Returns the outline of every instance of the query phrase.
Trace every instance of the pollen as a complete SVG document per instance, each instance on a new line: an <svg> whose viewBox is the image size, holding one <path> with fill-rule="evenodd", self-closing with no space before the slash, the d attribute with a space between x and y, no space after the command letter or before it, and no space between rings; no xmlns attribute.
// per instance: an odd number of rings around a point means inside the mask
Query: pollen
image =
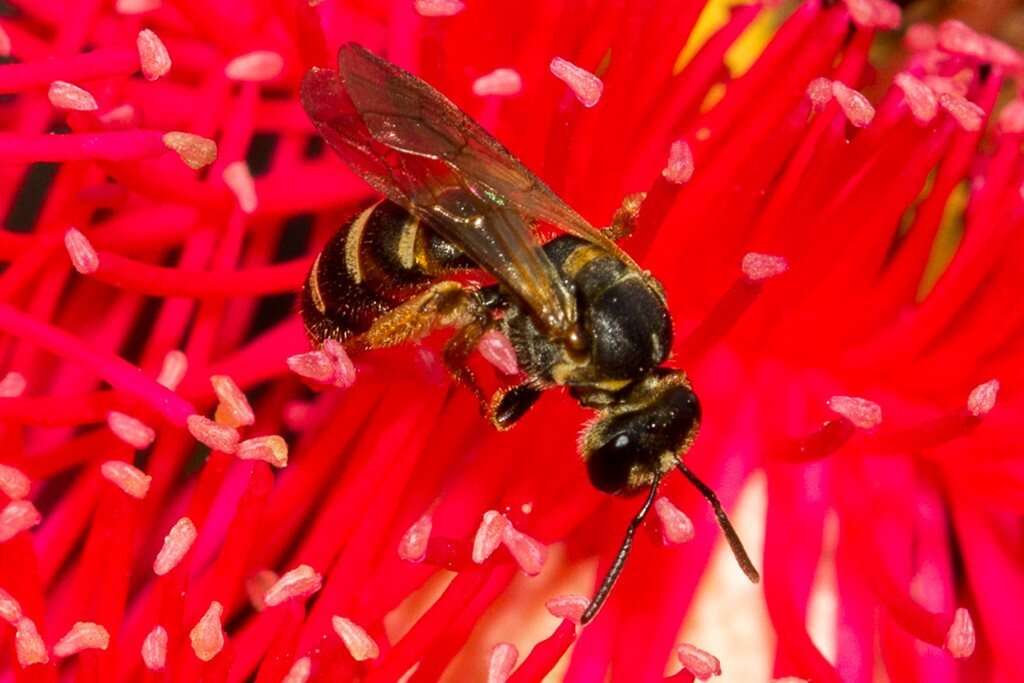
<svg viewBox="0 0 1024 683"><path fill-rule="evenodd" d="M110 411L107 416L107 423L110 430L120 439L134 448L140 450L147 448L152 444L156 436L155 430L145 424L138 419L118 411Z"/></svg>
<svg viewBox="0 0 1024 683"><path fill-rule="evenodd" d="M836 395L828 399L827 404L832 411L846 418L855 426L861 429L871 429L879 425L882 421L882 410L878 404L864 398Z"/></svg>
<svg viewBox="0 0 1024 683"><path fill-rule="evenodd" d="M157 625L146 636L141 647L141 655L146 668L152 671L160 671L164 669L166 663L168 644L168 632L161 626Z"/></svg>
<svg viewBox="0 0 1024 683"><path fill-rule="evenodd" d="M692 178L694 171L694 160L691 148L685 140L678 140L671 143L666 167L662 170L662 176L669 182L675 184L682 184L687 182Z"/></svg>
<svg viewBox="0 0 1024 683"><path fill-rule="evenodd" d="M126 462L114 460L104 462L101 466L101 475L128 495L137 499L144 499L152 482L152 477L146 474L139 469Z"/></svg>
<svg viewBox="0 0 1024 683"><path fill-rule="evenodd" d="M342 640L353 659L357 661L364 661L377 658L380 654L378 645L373 638L369 636L365 629L349 619L335 615L331 619L333 630Z"/></svg>
<svg viewBox="0 0 1024 683"><path fill-rule="evenodd" d="M662 526L662 534L665 541L670 544L680 544L685 543L693 539L695 535L694 525L687 515L673 504L668 498L662 496L655 500L654 507Z"/></svg>
<svg viewBox="0 0 1024 683"><path fill-rule="evenodd" d="M19 500L26 497L30 493L31 483L30 478L20 470L12 466L0 464L0 493L2 493L12 500Z"/></svg>
<svg viewBox="0 0 1024 683"><path fill-rule="evenodd" d="M954 658L967 658L973 653L976 645L976 635L972 619L969 612L964 608L958 608L955 612L953 621L946 636L945 647Z"/></svg>
<svg viewBox="0 0 1024 683"><path fill-rule="evenodd" d="M989 413L994 407L996 403L1000 386L1000 382L996 379L992 379L975 387L970 393L967 400L967 408L970 414L976 417L981 417Z"/></svg>
<svg viewBox="0 0 1024 683"><path fill-rule="evenodd" d="M523 572L530 576L535 576L541 572L547 556L547 547L530 536L515 529L512 525L508 524L504 529L501 540L518 564Z"/></svg>
<svg viewBox="0 0 1024 683"><path fill-rule="evenodd" d="M311 673L311 661L309 657L302 657L295 661L282 681L282 683L305 683L309 680Z"/></svg>
<svg viewBox="0 0 1024 683"><path fill-rule="evenodd" d="M273 585L277 583L279 577L273 570L265 569L257 572L248 578L245 583L245 589L251 603L258 613L262 611L267 607L265 600L266 593Z"/></svg>
<svg viewBox="0 0 1024 683"><path fill-rule="evenodd" d="M238 431L232 427L221 425L201 415L194 414L187 417L187 427L189 431L196 440L214 450L226 453L233 453L237 450L240 439Z"/></svg>
<svg viewBox="0 0 1024 683"><path fill-rule="evenodd" d="M426 513L413 523L403 535L398 546L398 555L403 560L415 563L422 562L426 555L428 544L432 529L432 517L430 513Z"/></svg>
<svg viewBox="0 0 1024 683"><path fill-rule="evenodd" d="M946 51L980 59L987 59L989 55L986 42L981 35L965 24L957 20L948 20L941 23L938 28L938 45Z"/></svg>
<svg viewBox="0 0 1024 683"><path fill-rule="evenodd" d="M959 95L948 93L941 93L939 97L939 104L957 121L961 128L967 131L977 131L981 128L985 115L984 110L976 104Z"/></svg>
<svg viewBox="0 0 1024 683"><path fill-rule="evenodd" d="M216 414L216 422L230 427L246 426L251 425L255 422L254 412L246 396L231 377L224 375L214 375L210 377L210 381L219 402Z"/></svg>
<svg viewBox="0 0 1024 683"><path fill-rule="evenodd" d="M415 0L414 5L416 12L424 17L448 17L453 16L463 11L465 7L464 3L459 0Z"/></svg>
<svg viewBox="0 0 1024 683"><path fill-rule="evenodd" d="M16 656L19 664L23 669L35 664L44 664L50 661L45 644L34 622L30 618L23 617L16 623L15 644Z"/></svg>
<svg viewBox="0 0 1024 683"><path fill-rule="evenodd" d="M938 111L938 102L934 92L924 82L907 72L901 72L894 77L894 82L903 92L908 105L915 119L922 123L927 123L933 120Z"/></svg>
<svg viewBox="0 0 1024 683"><path fill-rule="evenodd" d="M912 51L922 52L934 49L938 44L938 33L935 27L927 23L919 22L908 27L904 35L904 43L907 48Z"/></svg>
<svg viewBox="0 0 1024 683"><path fill-rule="evenodd" d="M110 638L108 631L101 625L91 622L76 622L68 632L53 646L53 652L55 656L63 658L73 655L83 650L90 649L106 650L109 646Z"/></svg>
<svg viewBox="0 0 1024 683"><path fill-rule="evenodd" d="M549 67L552 74L567 85L581 103L588 108L595 106L599 101L603 91L603 82L594 74L560 57L554 57L550 63Z"/></svg>
<svg viewBox="0 0 1024 683"><path fill-rule="evenodd" d="M721 667L718 658L703 650L693 645L685 643L677 646L677 655L682 665L697 679L704 681L712 677L721 675Z"/></svg>
<svg viewBox="0 0 1024 683"><path fill-rule="evenodd" d="M192 648L195 654L201 661L209 662L220 653L224 646L225 640L221 622L223 611L222 603L213 600L207 610L189 634Z"/></svg>
<svg viewBox="0 0 1024 683"><path fill-rule="evenodd" d="M239 444L236 454L239 459L246 460L259 460L278 468L282 468L288 465L288 445L282 436L276 434L250 438L243 441Z"/></svg>
<svg viewBox="0 0 1024 683"><path fill-rule="evenodd" d="M344 347L341 343L333 339L328 339L322 344L322 349L332 363L334 375L332 382L337 388L348 388L354 384L356 373L355 366Z"/></svg>
<svg viewBox="0 0 1024 683"><path fill-rule="evenodd" d="M188 360L186 355L181 351L176 349L167 352L164 357L162 364L161 369L156 381L163 386L173 391L178 387L186 374L188 369Z"/></svg>
<svg viewBox="0 0 1024 683"><path fill-rule="evenodd" d="M264 596L265 605L272 607L294 598L306 597L320 590L322 586L322 576L309 565L303 564L283 574L267 591Z"/></svg>
<svg viewBox="0 0 1024 683"><path fill-rule="evenodd" d="M235 196L239 207L244 213L251 214L258 208L258 199L256 193L254 180L247 164L243 161L236 161L227 165L222 172L222 179Z"/></svg>
<svg viewBox="0 0 1024 683"><path fill-rule="evenodd" d="M508 68L498 68L476 79L472 86L473 93L478 96L508 96L518 94L522 89L522 78L516 70Z"/></svg>
<svg viewBox="0 0 1024 683"><path fill-rule="evenodd" d="M492 509L484 513L480 524L474 538L471 556L473 563L480 564L486 561L501 544L505 530L510 524L506 516Z"/></svg>
<svg viewBox="0 0 1024 683"><path fill-rule="evenodd" d="M742 258L741 268L745 277L752 282L756 282L772 278L785 273L789 267L787 259L781 256L753 252L749 252Z"/></svg>
<svg viewBox="0 0 1024 683"><path fill-rule="evenodd" d="M260 82L274 79L283 71L284 61L281 55L277 52L265 50L258 50L241 55L231 60L225 67L225 75L232 80L255 82Z"/></svg>
<svg viewBox="0 0 1024 683"><path fill-rule="evenodd" d="M217 156L217 145L213 140L194 134L176 131L172 131L163 135L162 140L165 146L176 153L186 165L195 170L200 169L214 162Z"/></svg>
<svg viewBox="0 0 1024 683"><path fill-rule="evenodd" d="M849 121L854 127L865 127L872 121L875 115L874 108L866 97L857 91L838 81L832 81L832 93Z"/></svg>
<svg viewBox="0 0 1024 683"><path fill-rule="evenodd" d="M79 273L85 275L96 272L99 267L99 256L88 239L83 233L72 227L65 232L64 239L64 244L74 269Z"/></svg>
<svg viewBox="0 0 1024 683"><path fill-rule="evenodd" d="M819 77L812 80L807 86L806 93L816 109L821 109L832 100L833 96L832 91L832 82L829 78Z"/></svg>
<svg viewBox="0 0 1024 683"><path fill-rule="evenodd" d="M0 587L0 618L14 626L16 626L18 622L23 616L22 610L19 602L12 596Z"/></svg>
<svg viewBox="0 0 1024 683"><path fill-rule="evenodd" d="M0 512L0 543L8 541L19 533L27 530L39 524L42 516L30 501L22 500L15 500L8 503Z"/></svg>
<svg viewBox="0 0 1024 683"><path fill-rule="evenodd" d="M166 47L154 31L147 29L143 29L138 34L136 43L142 72L146 80L153 81L167 74L171 70L172 62Z"/></svg>
<svg viewBox="0 0 1024 683"><path fill-rule="evenodd" d="M1006 105L1000 113L998 121L1000 131L1007 133L1020 133L1024 132L1024 100L1016 99Z"/></svg>
<svg viewBox="0 0 1024 683"><path fill-rule="evenodd" d="M162 547L154 561L153 566L154 573L159 576L166 575L178 565L192 546L198 535L198 531L191 519L187 517L182 517L174 524L165 537Z"/></svg>
<svg viewBox="0 0 1024 683"><path fill-rule="evenodd" d="M51 83L48 90L48 99L55 108L77 111L94 111L98 109L98 105L93 95L86 90L69 82L57 80Z"/></svg>
<svg viewBox="0 0 1024 683"><path fill-rule="evenodd" d="M499 642L491 650L488 665L487 683L505 683L511 675L516 663L518 659L518 650L513 644L505 642Z"/></svg>
<svg viewBox="0 0 1024 683"><path fill-rule="evenodd" d="M886 0L844 0L851 17L856 24L862 27L869 28L895 29L899 27L901 22L901 12L900 7Z"/></svg>
<svg viewBox="0 0 1024 683"><path fill-rule="evenodd" d="M0 381L0 398L15 398L22 395L26 389L27 385L27 381L22 373L15 371L8 371Z"/></svg>
<svg viewBox="0 0 1024 683"><path fill-rule="evenodd" d="M590 599L585 596L578 594L564 594L549 599L545 602L545 606L549 613L558 618L567 619L576 624L580 624L584 613L590 604Z"/></svg>
<svg viewBox="0 0 1024 683"><path fill-rule="evenodd" d="M115 9L119 14L126 15L136 15L141 14L161 8L161 0L116 0L115 5Z"/></svg>
<svg viewBox="0 0 1024 683"><path fill-rule="evenodd" d="M10 57L12 49L12 44L9 36L2 26L0 26L0 57Z"/></svg>
<svg viewBox="0 0 1024 683"><path fill-rule="evenodd" d="M489 330L482 337L478 343L478 350L483 357L505 375L513 376L519 373L518 360L514 349L508 338L498 330Z"/></svg>

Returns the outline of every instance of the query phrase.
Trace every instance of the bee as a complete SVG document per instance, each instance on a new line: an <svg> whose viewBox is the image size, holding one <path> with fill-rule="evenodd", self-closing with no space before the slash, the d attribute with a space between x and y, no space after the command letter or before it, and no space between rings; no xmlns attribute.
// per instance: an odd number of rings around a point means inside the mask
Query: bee
<svg viewBox="0 0 1024 683"><path fill-rule="evenodd" d="M579 441L591 484L604 493L630 495L646 491L645 500L627 528L620 550L581 619L585 624L597 614L623 568L636 531L650 510L663 476L677 468L710 503L742 570L755 582L760 578L713 491L688 468L682 458L697 436L701 420L700 404L684 372L666 367L672 340L672 324L662 286L612 240L630 231L642 197L628 196L609 228L598 230L558 197L486 131L429 84L351 42L339 50L338 70L313 68L303 77L301 103L320 134L349 167L384 197L355 216L332 237L314 262L303 290L301 308L305 328L314 344L335 338L351 350L373 350L418 340L443 327L453 331L443 350L444 363L456 381L473 391L493 426L502 430L512 427L549 388L563 387L583 406L597 412ZM484 334L495 329L509 339L525 381L486 396L466 362ZM496 284L484 286L465 281L475 271L491 276ZM538 235L542 224L564 233L545 242Z"/></svg>

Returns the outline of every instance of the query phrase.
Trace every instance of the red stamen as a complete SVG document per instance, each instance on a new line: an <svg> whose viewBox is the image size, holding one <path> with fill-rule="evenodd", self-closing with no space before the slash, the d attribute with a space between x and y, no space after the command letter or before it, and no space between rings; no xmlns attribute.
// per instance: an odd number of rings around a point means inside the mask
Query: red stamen
<svg viewBox="0 0 1024 683"><path fill-rule="evenodd" d="M188 360L186 355L180 350L170 350L164 357L162 364L161 369L156 381L163 386L173 391L179 386L184 377L187 372L188 366Z"/></svg>
<svg viewBox="0 0 1024 683"><path fill-rule="evenodd" d="M295 661L282 681L282 683L305 683L309 680L311 673L311 661L309 657L302 657Z"/></svg>
<svg viewBox="0 0 1024 683"><path fill-rule="evenodd" d="M668 498L661 496L655 500L654 507L662 526L662 538L666 544L680 544L688 542L694 538L695 530L692 522L685 513L674 505Z"/></svg>
<svg viewBox="0 0 1024 683"><path fill-rule="evenodd" d="M252 82L261 82L274 79L281 73L284 67L284 61L280 54L272 51L260 50L241 55L230 61L225 68L225 74L229 79Z"/></svg>
<svg viewBox="0 0 1024 683"><path fill-rule="evenodd" d="M251 214L258 208L258 199L256 193L254 181L247 164L242 161L236 161L227 165L222 172L222 178L225 183L234 194L240 208L244 213Z"/></svg>
<svg viewBox="0 0 1024 683"><path fill-rule="evenodd" d="M0 493L2 493L12 500L19 500L24 498L30 493L31 483L30 478L20 470L12 466L0 464Z"/></svg>
<svg viewBox="0 0 1024 683"><path fill-rule="evenodd" d="M99 258L97 253L86 236L75 228L69 228L64 237L64 244L75 270L81 274L90 274L96 272L99 266Z"/></svg>
<svg viewBox="0 0 1024 683"><path fill-rule="evenodd" d="M173 131L162 135L162 141L165 146L176 153L186 165L195 170L200 169L214 162L217 157L217 147L215 142L207 138L189 133Z"/></svg>
<svg viewBox="0 0 1024 683"><path fill-rule="evenodd" d="M163 670L166 664L168 645L168 633L164 627L157 625L153 630L148 633L142 645L141 654L144 664L149 671L159 671Z"/></svg>
<svg viewBox="0 0 1024 683"><path fill-rule="evenodd" d="M928 123L932 121L937 113L938 107L938 101L933 91L923 82L908 72L901 72L894 77L894 83L901 88L914 117L921 123Z"/></svg>
<svg viewBox="0 0 1024 683"><path fill-rule="evenodd" d="M15 626L23 616L22 610L19 602L0 587L0 618Z"/></svg>
<svg viewBox="0 0 1024 683"><path fill-rule="evenodd" d="M518 649L511 643L502 642L495 645L491 650L488 665L487 683L506 683L514 668L518 657Z"/></svg>
<svg viewBox="0 0 1024 683"><path fill-rule="evenodd" d="M506 529L511 526L506 516L494 510L488 510L483 515L482 520L474 537L472 553L472 561L477 564L481 564L489 558L501 543Z"/></svg>
<svg viewBox="0 0 1024 683"><path fill-rule="evenodd" d="M828 399L827 404L832 411L846 418L858 428L867 430L877 427L882 421L882 413L881 408L878 404L864 398L837 395Z"/></svg>
<svg viewBox="0 0 1024 683"><path fill-rule="evenodd" d="M497 330L490 330L483 335L478 344L478 350L482 356L504 374L511 376L519 373L518 361L515 351L507 337Z"/></svg>
<svg viewBox="0 0 1024 683"><path fill-rule="evenodd" d="M223 606L218 601L212 601L207 610L193 629L189 633L192 649L196 656L203 662L209 662L221 652L225 643L225 639L221 621L223 613Z"/></svg>
<svg viewBox="0 0 1024 683"><path fill-rule="evenodd" d="M358 661L364 661L370 659L376 659L380 654L378 645L369 635L364 628L350 620L336 615L331 618L332 626L336 634L341 638L352 658Z"/></svg>
<svg viewBox="0 0 1024 683"><path fill-rule="evenodd" d="M192 520L187 517L182 517L174 524L165 537L162 547L154 561L153 566L154 573L159 576L165 575L174 569L181 561L192 546L198 536L198 532Z"/></svg>
<svg viewBox="0 0 1024 683"><path fill-rule="evenodd" d="M264 596L264 605L273 607L293 598L306 597L320 590L322 586L322 576L309 565L303 564L281 576L279 580L268 589Z"/></svg>
<svg viewBox="0 0 1024 683"><path fill-rule="evenodd" d="M149 490L153 478L125 461L106 461L101 466L102 477L113 483L125 493L137 499L144 499Z"/></svg>
<svg viewBox="0 0 1024 683"><path fill-rule="evenodd" d="M154 81L168 73L172 65L171 59L167 49L156 33L148 29L144 29L137 35L137 45L143 76L150 81Z"/></svg>
<svg viewBox="0 0 1024 683"><path fill-rule="evenodd" d="M98 109L98 105L92 94L80 87L68 82L59 80L51 83L48 90L48 97L51 104L57 108L78 111L94 111Z"/></svg>
<svg viewBox="0 0 1024 683"><path fill-rule="evenodd" d="M27 382L24 376L20 372L14 371L9 371L0 381L0 398L15 398L21 396L24 392L27 386Z"/></svg>
<svg viewBox="0 0 1024 683"><path fill-rule="evenodd" d="M226 453L233 453L237 450L240 439L238 431L231 427L219 424L203 416L194 414L187 417L187 426L188 430L196 440L214 450Z"/></svg>
<svg viewBox="0 0 1024 683"><path fill-rule="evenodd" d="M950 93L940 93L939 98L939 103L946 111L950 113L962 128L967 131L979 131L985 118L985 111L976 104L956 94Z"/></svg>
<svg viewBox="0 0 1024 683"><path fill-rule="evenodd" d="M516 70L508 68L499 68L489 73L477 78L474 82L472 87L473 93L479 96L506 96L518 94L522 89L522 78Z"/></svg>
<svg viewBox="0 0 1024 683"><path fill-rule="evenodd" d="M8 541L21 532L29 529L41 523L41 515L30 501L22 500L14 500L6 505L0 512L0 543Z"/></svg>
<svg viewBox="0 0 1024 683"><path fill-rule="evenodd" d="M875 109L865 96L838 81L832 81L832 93L850 123L856 127L865 127L872 121L875 115Z"/></svg>
<svg viewBox="0 0 1024 683"><path fill-rule="evenodd" d="M45 644L38 631L34 622L30 619L24 617L18 620L15 637L16 655L19 664L23 669L35 664L45 664L50 660Z"/></svg>
<svg viewBox="0 0 1024 683"><path fill-rule="evenodd" d="M687 182L692 178L694 170L694 161L692 151L688 143L684 140L678 140L673 142L670 148L667 164L662 171L662 175L669 183L682 184Z"/></svg>
<svg viewBox="0 0 1024 683"><path fill-rule="evenodd" d="M703 681L722 674L719 660L709 653L688 643L677 646L677 655L681 664L698 679Z"/></svg>
<svg viewBox="0 0 1024 683"><path fill-rule="evenodd" d="M259 460L278 468L282 468L288 465L288 445L280 435L267 435L244 440L238 446L236 454L240 460Z"/></svg>
<svg viewBox="0 0 1024 683"><path fill-rule="evenodd" d="M558 618L570 621L574 624L579 625L583 615L590 603L590 599L585 596L577 594L567 594L554 597L545 602L545 606L549 613Z"/></svg>
<svg viewBox="0 0 1024 683"><path fill-rule="evenodd" d="M414 5L417 13L425 17L448 17L453 16L461 12L465 7L464 3L459 0L415 0Z"/></svg>
<svg viewBox="0 0 1024 683"><path fill-rule="evenodd" d="M408 562L419 563L425 558L432 528L432 515L428 512L423 515L403 534L398 547L398 554L400 558Z"/></svg>
<svg viewBox="0 0 1024 683"><path fill-rule="evenodd" d="M819 77L811 81L807 87L806 92L808 97L814 105L816 111L820 111L833 99L833 88L831 79Z"/></svg>
<svg viewBox="0 0 1024 683"><path fill-rule="evenodd" d="M975 387L970 393L967 402L967 408L971 415L977 417L981 417L989 413L995 406L1000 386L998 379L992 379Z"/></svg>
<svg viewBox="0 0 1024 683"><path fill-rule="evenodd" d="M107 423L110 430L120 439L134 448L140 450L147 448L152 444L156 436L156 431L137 419L119 411L110 411L107 416Z"/></svg>
<svg viewBox="0 0 1024 683"><path fill-rule="evenodd" d="M76 622L68 632L53 646L53 652L55 656L63 658L73 655L83 650L90 649L106 650L109 646L110 638L109 634L103 626L92 622Z"/></svg>
<svg viewBox="0 0 1024 683"><path fill-rule="evenodd" d="M958 608L955 613L953 622L950 627L946 637L945 646L952 656L956 658L965 658L970 656L974 651L976 644L976 636L972 620L968 611L964 608Z"/></svg>
<svg viewBox="0 0 1024 683"><path fill-rule="evenodd" d="M254 424L255 416L252 408L246 396L231 377L224 375L214 375L209 378L219 403L216 413L216 422L231 427L246 426Z"/></svg>
<svg viewBox="0 0 1024 683"><path fill-rule="evenodd" d="M530 576L538 575L543 567L547 554L547 548L535 539L515 529L512 525L508 524L504 529L501 540L518 564L523 572Z"/></svg>
<svg viewBox="0 0 1024 683"><path fill-rule="evenodd" d="M552 74L567 85L579 101L587 108L595 106L601 98L603 87L602 80L592 73L560 57L554 57L550 63L549 67Z"/></svg>

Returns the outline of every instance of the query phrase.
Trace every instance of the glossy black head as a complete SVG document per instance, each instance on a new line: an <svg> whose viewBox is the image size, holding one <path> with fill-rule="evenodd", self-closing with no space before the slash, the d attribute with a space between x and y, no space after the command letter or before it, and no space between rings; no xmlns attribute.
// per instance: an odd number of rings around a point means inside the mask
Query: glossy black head
<svg viewBox="0 0 1024 683"><path fill-rule="evenodd" d="M599 490L610 493L630 493L652 483L657 475L675 467L681 454L687 450L695 437L700 424L700 404L682 372L659 369L631 387L594 422L584 435L582 449L591 482Z"/></svg>

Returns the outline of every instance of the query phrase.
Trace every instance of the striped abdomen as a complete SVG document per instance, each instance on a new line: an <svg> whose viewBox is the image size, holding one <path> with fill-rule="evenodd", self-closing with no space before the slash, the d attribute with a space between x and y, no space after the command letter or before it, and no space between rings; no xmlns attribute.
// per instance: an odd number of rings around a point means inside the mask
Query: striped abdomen
<svg viewBox="0 0 1024 683"><path fill-rule="evenodd" d="M440 237L403 208L389 201L381 201L367 208L342 227L328 242L312 266L303 291L302 316L308 335L317 342L332 338L343 341L366 332L380 315L392 309L448 272L473 267L458 248Z"/></svg>

